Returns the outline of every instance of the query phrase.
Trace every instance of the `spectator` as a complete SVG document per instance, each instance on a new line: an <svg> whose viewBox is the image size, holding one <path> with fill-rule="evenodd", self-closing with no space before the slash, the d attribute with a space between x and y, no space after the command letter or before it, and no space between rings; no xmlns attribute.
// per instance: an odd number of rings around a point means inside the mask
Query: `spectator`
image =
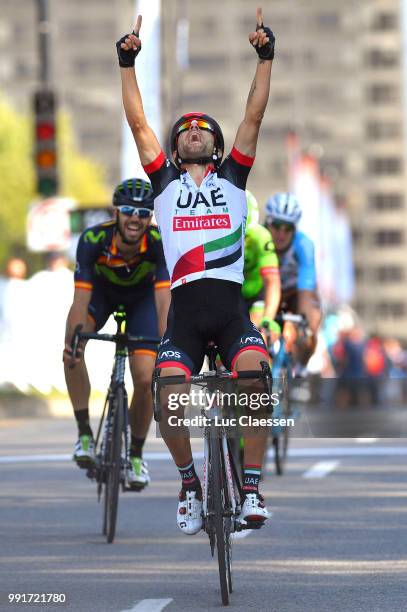
<svg viewBox="0 0 407 612"><path fill-rule="evenodd" d="M24 280L27 275L27 267L25 262L20 258L16 257L12 257L7 261L6 266L6 276L10 279L15 279Z"/></svg>
<svg viewBox="0 0 407 612"><path fill-rule="evenodd" d="M21 259L16 257L11 257L6 264L6 276L0 279L0 368L1 376L0 383L12 383L21 390L25 390L27 386L23 370L24 357L21 348L26 340L27 316L26 306L27 302L27 284L25 280L27 269L25 262Z"/></svg>
<svg viewBox="0 0 407 612"><path fill-rule="evenodd" d="M374 334L366 340L363 350L363 361L365 373L367 381L367 385L373 406L378 406L380 402L380 391L384 381L388 368L388 361L383 347L382 340L377 334Z"/></svg>
<svg viewBox="0 0 407 612"><path fill-rule="evenodd" d="M60 362L60 354L61 348L64 344L64 332L66 317L73 298L73 273L68 267L67 259L64 253L50 252L45 255L45 269L34 274L28 282L30 294L30 308L33 325L31 331L31 345L37 356L32 355L33 363L30 383L43 393L48 393L53 386L60 390L65 390L65 383Z"/></svg>

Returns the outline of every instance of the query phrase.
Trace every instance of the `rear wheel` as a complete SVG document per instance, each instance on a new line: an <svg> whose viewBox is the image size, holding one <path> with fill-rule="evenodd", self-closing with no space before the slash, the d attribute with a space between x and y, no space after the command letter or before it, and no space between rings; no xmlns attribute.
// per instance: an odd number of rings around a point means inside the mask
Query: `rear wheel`
<svg viewBox="0 0 407 612"><path fill-rule="evenodd" d="M103 535L107 536L107 499L108 501L106 483L104 486L103 507L103 522L102 531Z"/></svg>
<svg viewBox="0 0 407 612"><path fill-rule="evenodd" d="M104 502L105 506L104 532L107 537L107 542L112 543L115 536L117 516L119 491L121 476L121 459L122 439L124 419L124 395L122 387L118 387L111 400L109 414L111 410L113 416L109 445L107 451L106 480L105 489L105 498Z"/></svg>

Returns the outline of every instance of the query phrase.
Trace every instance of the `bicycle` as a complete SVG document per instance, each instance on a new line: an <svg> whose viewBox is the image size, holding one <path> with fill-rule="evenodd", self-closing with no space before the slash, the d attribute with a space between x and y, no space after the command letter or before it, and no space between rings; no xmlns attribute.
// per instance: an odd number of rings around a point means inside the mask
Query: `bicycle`
<svg viewBox="0 0 407 612"><path fill-rule="evenodd" d="M287 349L287 343L283 332L278 340L271 342L270 334L268 331L266 339L272 361L273 378L276 385L276 391L279 396L279 402L275 410L275 418L286 419L293 418L294 412L291 404L290 391L291 382L293 378L293 373L294 365L292 351ZM290 427L283 425L273 425L271 429L272 443L274 450L274 457L276 472L280 477L284 473L287 456L289 441ZM275 319L283 329L284 323L289 322L293 323L306 333L308 329L308 324L306 319L302 314L280 313Z"/></svg>
<svg viewBox="0 0 407 612"><path fill-rule="evenodd" d="M95 444L96 452L95 464L87 469L87 476L97 482L97 493L99 503L103 494L103 509L102 532L106 537L108 543L112 543L115 537L118 507L119 490L121 484L123 492L138 490L133 487L129 487L126 478L127 470L130 465L130 454L128 399L124 378L129 343L136 344L148 342L158 345L161 339L157 337L137 336L132 336L126 333L126 314L123 307L119 306L113 315L117 325L117 330L115 334L102 334L94 332L81 332L82 325L78 325L75 329L71 344L73 359L77 358L81 340L93 340L113 342L116 346L111 378L97 432Z"/></svg>
<svg viewBox="0 0 407 612"><path fill-rule="evenodd" d="M215 401L209 412L203 407L201 411L204 418L204 458L202 488L203 506L202 514L204 531L208 534L212 558L216 548L217 554L222 605L229 605L229 596L233 589L232 566L232 533L248 529L259 529L263 523L256 522L240 521L239 517L241 509L242 489L241 479L231 451L230 438L230 418L222 403ZM209 371L194 376L176 375L163 377L160 370L156 369L153 376L153 401L154 417L157 422L161 421L160 391L166 386L186 383L202 386L214 394L219 388L219 382L235 381L243 379L262 380L265 391L271 398L272 388L272 380L270 368L266 362L262 362L262 370L230 372L217 370L216 361L218 349L213 343L207 346L207 355L209 359ZM270 403L269 408L271 413L272 408Z"/></svg>

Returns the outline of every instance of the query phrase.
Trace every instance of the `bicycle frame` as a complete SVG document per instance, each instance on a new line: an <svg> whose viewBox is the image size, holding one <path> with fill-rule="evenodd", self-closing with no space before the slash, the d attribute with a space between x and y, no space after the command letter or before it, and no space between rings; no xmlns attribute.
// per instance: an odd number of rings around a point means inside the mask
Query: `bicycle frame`
<svg viewBox="0 0 407 612"><path fill-rule="evenodd" d="M128 356L128 350L124 340L116 342L116 348L110 383L105 402L105 408L107 405L111 406L111 401L116 393L118 388L122 386L126 408L128 407L128 395L125 386L124 378L125 376L126 361ZM125 469L129 466L130 459L129 418L128 409L125 409L123 416L124 445ZM106 436L111 435L112 427L112 423L114 416L113 412L109 410L106 416L105 427L102 440L102 446ZM105 410L104 411L100 422L96 439L96 449L98 446L99 438L104 419ZM122 489L125 490L125 480L122 478ZM104 457L102 452L102 470L103 466Z"/></svg>
<svg viewBox="0 0 407 612"><path fill-rule="evenodd" d="M96 436L96 460L94 466L90 468L87 473L88 477L97 481L97 491L99 502L104 488L104 499L103 535L107 535L108 544L113 542L116 526L119 492L120 484L123 491L132 490L127 481L127 469L130 465L130 433L128 407L128 397L125 385L125 372L129 341L133 343L147 342L159 345L160 337L132 336L126 333L126 315L123 307L119 306L114 315L117 326L117 334L103 334L91 332L81 332L81 325L75 329L72 344L73 365L78 356L80 340L87 340L91 339L114 342L116 346L110 382Z"/></svg>
<svg viewBox="0 0 407 612"><path fill-rule="evenodd" d="M282 379L285 374L290 381L292 377L292 355L286 349L286 342L283 333L279 340L275 341L280 343L279 347L276 353L272 352L273 360L273 377L274 381L277 381L277 391L281 396L284 392L282 386ZM279 436L283 427L279 425L275 426L271 427L272 436ZM274 413L275 417L281 417L281 402L279 402L275 409Z"/></svg>
<svg viewBox="0 0 407 612"><path fill-rule="evenodd" d="M209 411L202 409L205 418L204 435L204 459L202 489L202 510L203 528L209 536L210 549L213 557L216 547L219 570L221 596L223 605L229 604L229 595L232 591L232 545L231 534L242 529L259 529L263 524L255 521L251 523L239 520L242 489L237 471L233 461L228 441L226 427L222 418L220 426L218 420L223 414L223 406L215 401ZM176 375L160 377L161 369L155 369L153 377L153 404L155 421L161 421L160 387L176 384L194 383L207 385L209 391L216 392L216 385L219 380L235 380L240 378L253 379L263 379L265 389L271 398L272 384L271 372L267 362L262 362L262 370L239 372L218 372L216 365L216 347L212 344L209 348L208 353L210 370L195 376ZM237 499L236 490L241 498Z"/></svg>
<svg viewBox="0 0 407 612"><path fill-rule="evenodd" d="M230 451L226 429L224 425L220 426L214 423L222 416L222 407L215 402L209 412L203 408L202 413L209 421L204 428L204 450L203 483L202 491L203 497L203 514L204 522L208 515L208 484L209 462L209 439L211 430L214 426L218 430L221 441L221 451L225 469L225 473L232 509L232 515L236 518L233 522L233 532L248 528L255 528L259 526L247 526L242 524L237 520L240 510L240 504L236 498L235 485L241 498L241 486L239 476ZM157 422L161 421L160 389L167 385L191 383L201 384L205 383L210 391L216 390L216 382L220 380L257 379L262 379L267 392L271 398L272 388L272 381L270 369L266 362L262 362L262 371L218 372L216 365L216 352L214 347L209 347L208 353L210 370L194 376L177 375L161 377L159 368L154 371L152 387L153 391L153 401L154 417Z"/></svg>
<svg viewBox="0 0 407 612"><path fill-rule="evenodd" d="M209 418L209 424L205 425L204 436L204 451L203 474L202 486L203 518L205 522L208 517L208 485L209 463L210 454L209 449L209 438L211 434L210 427L217 427L219 430L219 437L221 441L221 450L223 462L225 469L226 482L231 506L231 512L233 519L233 531L237 530L236 525L241 508L236 498L234 480L239 493L241 492L241 485L237 474L237 470L232 468L233 464L233 460L229 451L226 431L224 426L218 427L215 423L215 417L221 417L222 412L219 406L215 405L210 410L211 414ZM202 412L208 418L203 409Z"/></svg>

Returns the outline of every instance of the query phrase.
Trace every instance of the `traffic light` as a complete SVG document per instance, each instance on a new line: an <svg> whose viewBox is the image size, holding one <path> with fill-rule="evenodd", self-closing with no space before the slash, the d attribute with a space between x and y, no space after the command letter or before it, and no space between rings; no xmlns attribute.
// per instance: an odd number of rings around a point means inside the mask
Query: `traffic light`
<svg viewBox="0 0 407 612"><path fill-rule="evenodd" d="M35 125L35 162L37 181L37 189L38 193L46 197L54 195L58 192L58 178L55 111L56 105L55 95L53 91L47 90L39 90L34 95Z"/></svg>

